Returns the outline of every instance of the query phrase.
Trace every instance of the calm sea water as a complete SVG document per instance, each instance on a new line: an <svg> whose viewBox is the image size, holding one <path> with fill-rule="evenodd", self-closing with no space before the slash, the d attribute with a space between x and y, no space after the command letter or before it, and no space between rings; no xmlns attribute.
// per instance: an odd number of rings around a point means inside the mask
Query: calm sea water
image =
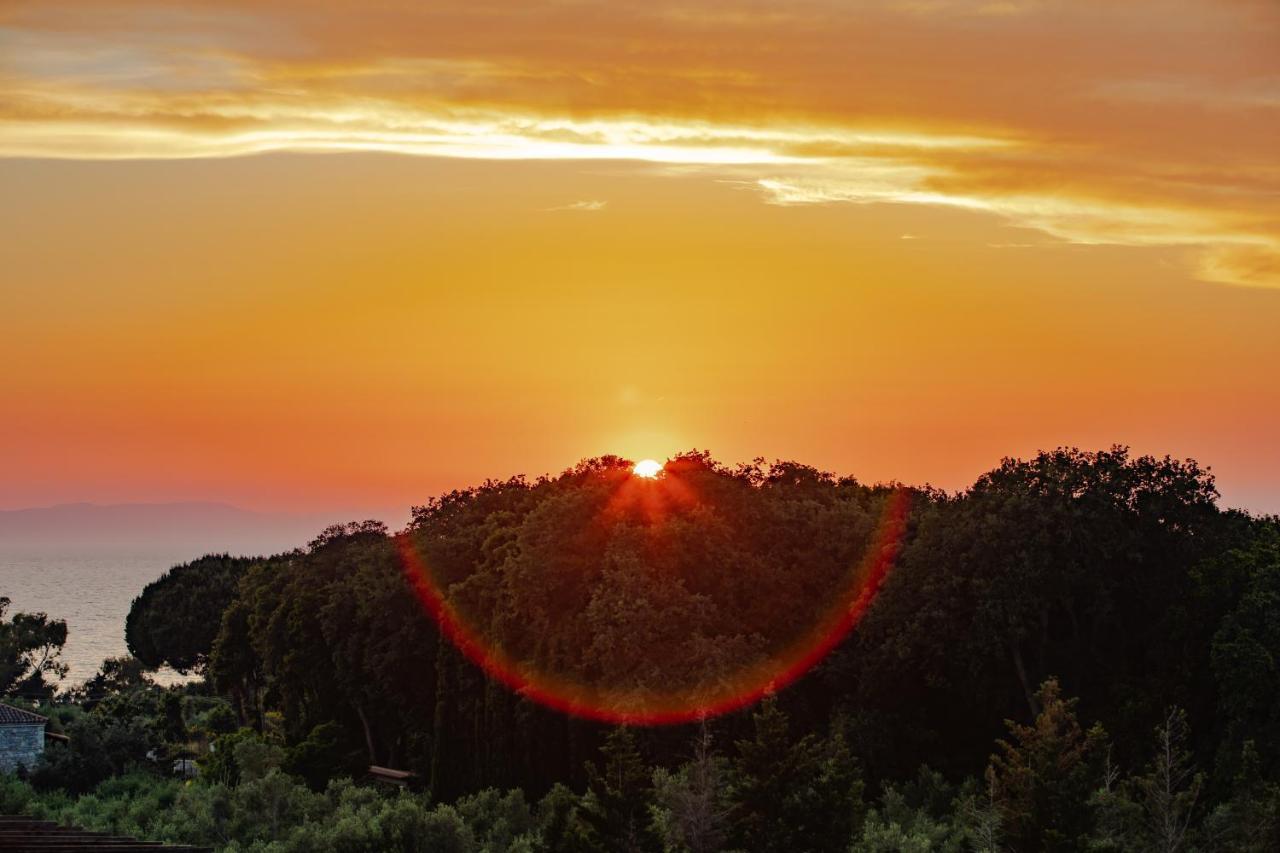
<svg viewBox="0 0 1280 853"><path fill-rule="evenodd" d="M63 685L78 683L94 675L105 658L127 654L123 625L131 603L144 587L172 566L190 558L189 554L163 554L98 556L0 553L0 595L12 599L10 612L47 612L50 617L65 620L68 626L68 639L61 658L71 668ZM166 683L181 679L175 672L167 671L158 674L157 680Z"/></svg>

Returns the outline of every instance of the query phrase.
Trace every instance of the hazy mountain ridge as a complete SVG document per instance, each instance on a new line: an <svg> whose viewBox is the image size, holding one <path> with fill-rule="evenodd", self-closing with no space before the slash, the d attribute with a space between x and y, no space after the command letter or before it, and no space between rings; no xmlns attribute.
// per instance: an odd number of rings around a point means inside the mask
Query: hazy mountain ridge
<svg viewBox="0 0 1280 853"><path fill-rule="evenodd" d="M0 552L47 553L129 553L176 552L198 556L203 553L222 552L251 555L276 553L304 545L328 524L372 516L396 523L395 513L385 511L369 512L282 513L253 511L218 502L190 501L186 502L98 504L84 502L13 510L0 510Z"/></svg>

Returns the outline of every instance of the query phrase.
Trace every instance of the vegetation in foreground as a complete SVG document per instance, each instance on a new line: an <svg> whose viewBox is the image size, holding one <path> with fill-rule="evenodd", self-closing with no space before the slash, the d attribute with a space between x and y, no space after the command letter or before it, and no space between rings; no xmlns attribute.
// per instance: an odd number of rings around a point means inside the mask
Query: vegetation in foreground
<svg viewBox="0 0 1280 853"><path fill-rule="evenodd" d="M394 540L376 523L330 529L304 550L265 559L206 558L171 570L136 601L127 629L133 659L111 661L81 690L55 695L60 622L20 613L0 623L0 692L40 702L72 740L51 746L27 778L4 781L0 807L145 837L244 850L1280 850L1280 522L1219 509L1211 476L1191 461L1131 457L1121 448L1097 453L1062 450L1004 463L957 497L918 489L896 566L863 624L810 675L760 705L699 725L631 730L568 718L532 704L490 681L440 636L409 587ZM724 470L703 454L688 454L672 468L690 497L654 508L611 501L628 472L622 460L592 460L557 478L487 484L419 507L408 535L453 601L505 650L559 674L617 689L650 690L658 679L713 677L784 642L821 604L820 590L867 544L888 492L789 463ZM415 771L419 790L390 793L359 782L370 763ZM205 676L197 684L165 689L149 683L146 670L164 663ZM200 766L198 779L174 777L186 757Z"/></svg>

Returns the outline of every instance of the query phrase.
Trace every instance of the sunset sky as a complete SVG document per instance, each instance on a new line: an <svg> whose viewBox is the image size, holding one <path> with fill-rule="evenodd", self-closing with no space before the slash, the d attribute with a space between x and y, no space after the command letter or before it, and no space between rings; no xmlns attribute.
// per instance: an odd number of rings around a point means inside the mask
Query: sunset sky
<svg viewBox="0 0 1280 853"><path fill-rule="evenodd" d="M491 477L558 471L587 456L659 457L697 446L728 462L782 456L860 478L962 488L1005 456L1066 444L1195 457L1215 470L1227 505L1280 513L1280 3L1275 0L832 0L462 1L0 0L0 509L74 501L219 500L272 511L404 506Z"/></svg>

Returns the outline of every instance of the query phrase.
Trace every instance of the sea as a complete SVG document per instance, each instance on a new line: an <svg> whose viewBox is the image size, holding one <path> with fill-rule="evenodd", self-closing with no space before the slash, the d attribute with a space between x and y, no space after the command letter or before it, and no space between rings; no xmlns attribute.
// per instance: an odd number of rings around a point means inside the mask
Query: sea
<svg viewBox="0 0 1280 853"><path fill-rule="evenodd" d="M10 612L41 612L67 622L68 638L60 659L70 668L62 685L71 687L92 677L106 658L128 654L123 628L132 602L146 586L174 566L211 553L262 555L286 552L303 545L328 525L354 519L377 518L396 530L408 523L408 510L333 511L304 514L262 513L208 501L150 504L70 504L0 511L0 595L11 599ZM160 671L155 680L170 684L184 678L173 671Z"/></svg>
<svg viewBox="0 0 1280 853"><path fill-rule="evenodd" d="M8 617L17 612L42 612L67 622L69 636L59 659L70 668L62 686L70 687L92 677L99 669L104 659L128 654L124 633L125 620L132 602L147 584L159 577L172 566L190 560L190 553L112 554L108 556L46 553L30 554L0 552L0 595L12 599ZM155 675L160 683L172 683L183 680L178 673L165 669Z"/></svg>

